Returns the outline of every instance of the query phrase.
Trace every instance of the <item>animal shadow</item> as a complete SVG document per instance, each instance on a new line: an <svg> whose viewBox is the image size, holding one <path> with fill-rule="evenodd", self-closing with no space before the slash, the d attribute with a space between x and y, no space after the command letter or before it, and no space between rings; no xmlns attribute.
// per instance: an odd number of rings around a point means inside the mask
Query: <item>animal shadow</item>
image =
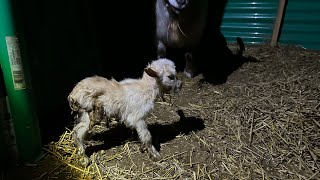
<svg viewBox="0 0 320 180"><path fill-rule="evenodd" d="M153 144L157 150L160 150L160 144L167 142L173 139L180 134L184 134L186 135L192 132L199 131L205 128L204 122L202 119L193 117L186 117L181 109L177 111L177 112L180 117L180 120L176 122L168 124L152 124L148 126L148 128L152 135L153 139ZM86 153L89 157L93 152L96 152L100 150L104 150L109 149L113 147L121 145L128 141L139 141L135 129L133 132L131 129L127 128L123 125L117 125L117 126L104 132L100 134L93 135L90 139L94 141L106 141L103 143L98 144L100 145L88 146L86 149Z"/></svg>
<svg viewBox="0 0 320 180"><path fill-rule="evenodd" d="M237 52L232 52L227 45L224 37L221 33L220 35L215 36L216 42L220 42L220 46L210 46L210 42L205 43L203 48L198 55L199 61L199 68L204 78L200 81L210 83L216 85L225 83L230 75L244 64L250 62L258 62L257 58L250 56L243 56L243 52L245 51L245 46L241 38L237 37L237 42L239 46Z"/></svg>
<svg viewBox="0 0 320 180"><path fill-rule="evenodd" d="M171 124L166 125L156 124L149 126L150 131L153 136L153 144L157 150L160 150L160 144L163 143L167 142L174 139L177 135L181 134L188 135L189 133L199 131L205 128L204 122L202 119L194 117L187 117L185 116L183 111L182 110L178 110L177 112L180 117L180 120Z"/></svg>

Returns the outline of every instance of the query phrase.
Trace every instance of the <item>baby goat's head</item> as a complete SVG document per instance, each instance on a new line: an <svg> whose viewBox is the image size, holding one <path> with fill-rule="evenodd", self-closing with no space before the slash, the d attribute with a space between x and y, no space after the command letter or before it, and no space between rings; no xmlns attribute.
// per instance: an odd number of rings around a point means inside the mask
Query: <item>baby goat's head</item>
<svg viewBox="0 0 320 180"><path fill-rule="evenodd" d="M189 3L189 0L163 0L166 2L166 6L169 8L171 8L171 9L174 13L179 14L182 10L183 12L183 9L187 7Z"/></svg>
<svg viewBox="0 0 320 180"><path fill-rule="evenodd" d="M164 58L162 58L154 61L145 68L145 72L150 76L157 79L158 82L163 93L167 93L176 92L180 91L182 85L181 81L177 79L177 73L175 68L175 64L171 60Z"/></svg>

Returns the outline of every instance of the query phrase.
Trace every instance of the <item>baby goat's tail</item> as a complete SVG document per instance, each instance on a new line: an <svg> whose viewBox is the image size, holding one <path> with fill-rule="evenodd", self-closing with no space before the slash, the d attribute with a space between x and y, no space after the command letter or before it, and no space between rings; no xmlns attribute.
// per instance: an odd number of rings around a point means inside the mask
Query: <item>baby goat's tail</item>
<svg viewBox="0 0 320 180"><path fill-rule="evenodd" d="M96 99L98 97L103 93L102 91L98 91L94 89L90 89L89 87L85 86L81 86L79 85L74 88L67 98L69 103L69 105L73 112L74 111L78 111L81 109L83 109L89 112L89 111L93 110Z"/></svg>

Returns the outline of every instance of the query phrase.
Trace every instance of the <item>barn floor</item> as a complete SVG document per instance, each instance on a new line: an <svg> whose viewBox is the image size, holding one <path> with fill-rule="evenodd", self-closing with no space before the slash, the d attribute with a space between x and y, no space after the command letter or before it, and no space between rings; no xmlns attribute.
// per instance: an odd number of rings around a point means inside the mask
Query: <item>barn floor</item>
<svg viewBox="0 0 320 180"><path fill-rule="evenodd" d="M109 131L105 131L93 136L93 141L88 142L87 153L91 156L92 164L87 168L82 168L79 163L82 159L76 155L69 129L62 135L59 141L44 147L47 155L34 166L24 167L22 171L30 172L30 178L36 179L201 179L320 179L320 51L308 51L301 48L291 47L248 46L243 56L251 56L257 58L258 62L249 62L244 64L231 74L225 83L216 85L203 82L201 75L191 79L184 78L180 73L184 86L181 91L165 102L157 102L155 110L148 119L149 127L162 156L160 161L154 162L149 159L147 153L139 152L139 144L136 138L131 136L130 132L120 125ZM105 144L101 143L105 139Z"/></svg>

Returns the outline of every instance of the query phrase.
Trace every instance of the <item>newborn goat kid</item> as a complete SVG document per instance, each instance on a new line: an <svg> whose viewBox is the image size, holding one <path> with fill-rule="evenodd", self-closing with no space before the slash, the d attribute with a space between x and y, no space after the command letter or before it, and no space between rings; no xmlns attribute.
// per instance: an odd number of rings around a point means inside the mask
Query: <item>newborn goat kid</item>
<svg viewBox="0 0 320 180"><path fill-rule="evenodd" d="M74 128L74 136L76 144L79 149L79 153L85 155L84 143L84 139L89 130L96 124L103 120L108 121L112 116L117 118L128 127L136 130L143 147L147 149L147 150L153 158L157 159L161 156L152 144L152 138L145 122L146 117L154 107L155 100L164 93L176 92L180 90L181 86L181 81L177 79L175 65L172 61L164 58L154 61L144 69L143 77L139 79L125 79L119 82L113 79L109 80L102 77L96 76L85 78L76 85L68 97L70 108L77 113L77 117L79 121Z"/></svg>

